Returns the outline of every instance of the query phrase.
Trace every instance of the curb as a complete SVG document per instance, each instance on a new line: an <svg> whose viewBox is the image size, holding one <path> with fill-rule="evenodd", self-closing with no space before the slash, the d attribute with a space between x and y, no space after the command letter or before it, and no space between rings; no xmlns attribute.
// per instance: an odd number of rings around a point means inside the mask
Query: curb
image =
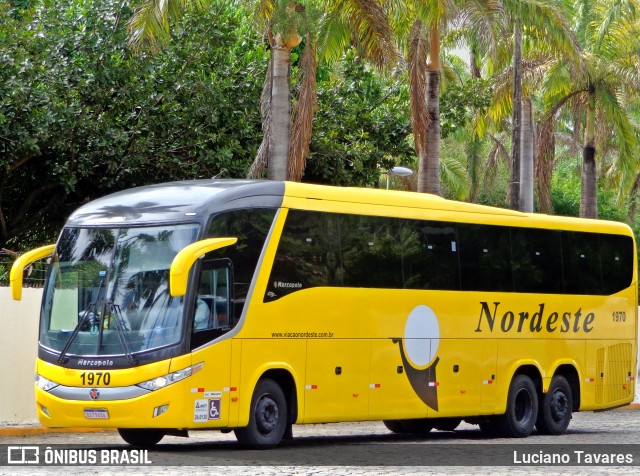
<svg viewBox="0 0 640 476"><path fill-rule="evenodd" d="M19 437L55 433L86 433L109 432L115 431L114 429L94 428L51 428L36 426L10 426L0 428L0 437Z"/></svg>

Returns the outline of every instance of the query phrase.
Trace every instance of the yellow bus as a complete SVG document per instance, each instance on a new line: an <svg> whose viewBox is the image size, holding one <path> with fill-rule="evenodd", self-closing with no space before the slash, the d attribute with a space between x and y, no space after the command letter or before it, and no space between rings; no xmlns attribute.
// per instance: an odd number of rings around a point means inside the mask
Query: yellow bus
<svg viewBox="0 0 640 476"><path fill-rule="evenodd" d="M45 427L116 427L126 443L153 446L166 435L188 436L188 430L233 430L241 443L251 447L271 447L292 436L292 424L373 420L382 420L391 432L412 433L455 429L463 419L490 435L525 437L532 433L563 434L576 411L609 409L632 402L637 372L637 281L635 240L629 227L619 223L533 214L451 201L426 194L369 189L341 188L274 181L194 180L134 188L85 204L70 216L56 244L30 251L18 259L11 271L13 298L20 299L23 267L52 254L42 301L35 388L38 418Z"/></svg>

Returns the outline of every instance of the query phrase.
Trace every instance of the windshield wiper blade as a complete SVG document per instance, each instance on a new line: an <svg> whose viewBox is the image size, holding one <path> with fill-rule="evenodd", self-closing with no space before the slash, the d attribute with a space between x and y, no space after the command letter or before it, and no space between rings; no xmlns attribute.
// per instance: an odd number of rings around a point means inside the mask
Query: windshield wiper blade
<svg viewBox="0 0 640 476"><path fill-rule="evenodd" d="M133 366L137 365L138 361L133 356L124 332L129 330L121 310L120 305L116 304L112 301L108 301L107 304L109 307L109 313L114 315L116 317L115 324L116 333L119 339L130 365Z"/></svg>
<svg viewBox="0 0 640 476"><path fill-rule="evenodd" d="M97 304L100 298L101 292L106 274L102 278L100 282L95 300L91 302L84 312L80 320L79 320L70 337L67 341L60 354L57 361L60 364L65 364L68 360L66 355L72 343L78 334L82 326L86 320L89 315L93 314L95 320L97 313ZM94 309L95 313L91 313L92 309Z"/></svg>

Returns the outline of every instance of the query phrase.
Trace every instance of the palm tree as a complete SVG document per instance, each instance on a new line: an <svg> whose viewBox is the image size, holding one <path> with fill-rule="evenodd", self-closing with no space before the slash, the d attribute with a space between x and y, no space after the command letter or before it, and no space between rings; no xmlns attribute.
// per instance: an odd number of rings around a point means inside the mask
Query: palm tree
<svg viewBox="0 0 640 476"><path fill-rule="evenodd" d="M613 171L617 177L621 195L630 188L637 172L636 137L625 101L640 85L640 76L636 67L640 55L630 39L638 34L638 18L635 13L639 6L637 0L609 0L595 4L586 0L578 0L577 5L576 32L582 49L581 62L577 65L558 60L550 72L544 85L546 104L565 104L570 97L584 110L584 137L582 157L582 177L580 211L582 217L597 218L597 171L598 143L603 147L608 139L612 142L611 147L616 153Z"/></svg>
<svg viewBox="0 0 640 476"><path fill-rule="evenodd" d="M318 51L328 56L336 56L347 47L355 45L366 59L372 60L376 65L388 67L396 61L396 54L391 42L392 33L379 3L375 1L349 0L336 0L325 2L318 0L297 1L293 0L243 0L254 10L258 27L268 41L271 54L261 99L261 104L264 138L249 172L248 177L261 177L266 166L269 178L277 180L301 180L311 136L313 114L316 99L315 78ZM186 9L201 10L210 6L214 0L143 0L129 24L131 31L131 44L155 48L169 37L170 22L179 18ZM300 91L295 111L291 110L291 95L290 72L291 50L305 40L300 65ZM317 30L310 16L310 11L321 18Z"/></svg>
<svg viewBox="0 0 640 476"><path fill-rule="evenodd" d="M267 32L272 54L268 73L270 119L267 132L269 159L269 179L286 180L289 147L290 115L290 103L289 68L291 48L297 46L302 40L300 34L305 17L305 8L297 1L278 0L258 2L259 11L268 11L270 15L270 27ZM129 23L130 33L130 44L137 48L146 47L156 51L169 38L171 22L180 18L184 12L190 9L200 11L210 7L214 0L168 0L160 2L153 0L145 0L136 10ZM224 8L230 2L223 2L220 8Z"/></svg>
<svg viewBox="0 0 640 476"><path fill-rule="evenodd" d="M533 94L539 85L541 74L545 71L554 55L563 55L566 62L576 57L577 44L569 26L567 0L552 0L541 2L534 0L502 0L505 10L503 31L510 31L513 46L510 52L505 48L510 44L506 40L496 55L496 69L503 69L503 73L496 76L494 103L491 109L491 117L495 125L502 125L508 114L511 113L511 176L509 194L510 208L531 211L533 207L533 184L528 178L533 167L534 148L533 131L533 109L527 111L528 116L524 119L522 109L524 104L533 105ZM521 191L521 169L526 168L528 187ZM527 128L526 135L523 130L526 121ZM523 159L527 164L523 166Z"/></svg>
<svg viewBox="0 0 640 476"><path fill-rule="evenodd" d="M448 0L436 2L425 0L412 0L404 2L396 2L390 6L390 16L400 42L405 44L409 77L411 125L414 137L414 145L419 163L417 191L440 194L440 111L439 102L441 71L441 32L449 27L451 22L455 21L474 24L479 30L486 33L494 31L486 26L494 22L492 17L502 11L499 0Z"/></svg>
<svg viewBox="0 0 640 476"><path fill-rule="evenodd" d="M300 84L296 106L289 118L291 135L287 142L284 132L286 121L283 107L278 115L273 109L274 103L270 100L275 94L271 71L275 64L273 55L269 66L262 97L262 110L264 139L248 175L253 178L260 177L268 162L269 178L277 178L273 175L271 161L266 159L275 155L273 148L277 143L282 153L278 154L278 161L283 162L285 145L287 162L285 178L282 173L284 165L280 162L278 178L299 181L302 177L309 149L316 96L316 70L318 58L330 62L340 60L345 50L352 47L357 49L361 57L380 69L388 69L396 63L397 55L392 43L392 34L387 18L378 2L355 0L335 0L327 2L310 0L305 3L314 10L318 22L308 22L304 45L299 66ZM277 22L274 18L273 1L265 0L259 2L259 28L269 33ZM274 137L276 130L273 125L279 116L279 138ZM285 59L288 66L290 55L290 50Z"/></svg>

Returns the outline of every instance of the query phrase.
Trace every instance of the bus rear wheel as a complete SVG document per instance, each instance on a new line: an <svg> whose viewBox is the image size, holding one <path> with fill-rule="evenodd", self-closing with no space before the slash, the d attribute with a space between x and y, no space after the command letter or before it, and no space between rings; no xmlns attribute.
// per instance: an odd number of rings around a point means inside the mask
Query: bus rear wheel
<svg viewBox="0 0 640 476"><path fill-rule="evenodd" d="M383 423L387 429L394 433L401 434L425 434L430 432L433 428L433 424L431 420L425 418L421 419L390 420L383 420Z"/></svg>
<svg viewBox="0 0 640 476"><path fill-rule="evenodd" d="M498 419L501 434L506 437L522 438L530 435L533 429L537 419L538 409L538 399L536 389L530 377L521 374L514 377L509 388L506 413Z"/></svg>
<svg viewBox="0 0 640 476"><path fill-rule="evenodd" d="M164 430L150 429L129 429L119 428L118 431L122 439L127 443L133 446L147 447L155 445L161 441L165 434Z"/></svg>
<svg viewBox="0 0 640 476"><path fill-rule="evenodd" d="M441 418L434 421L434 429L442 431L454 431L458 427L461 422L461 419L453 418Z"/></svg>
<svg viewBox="0 0 640 476"><path fill-rule="evenodd" d="M541 403L537 420L536 427L541 434L554 435L559 435L565 432L570 422L572 415L573 402L571 388L566 379L560 375L555 375L552 380L550 386Z"/></svg>
<svg viewBox="0 0 640 476"><path fill-rule="evenodd" d="M248 426L234 430L236 437L241 444L256 449L265 449L277 446L281 441L286 431L288 418L286 398L281 388L274 380L266 378L259 381L252 396L250 417Z"/></svg>

